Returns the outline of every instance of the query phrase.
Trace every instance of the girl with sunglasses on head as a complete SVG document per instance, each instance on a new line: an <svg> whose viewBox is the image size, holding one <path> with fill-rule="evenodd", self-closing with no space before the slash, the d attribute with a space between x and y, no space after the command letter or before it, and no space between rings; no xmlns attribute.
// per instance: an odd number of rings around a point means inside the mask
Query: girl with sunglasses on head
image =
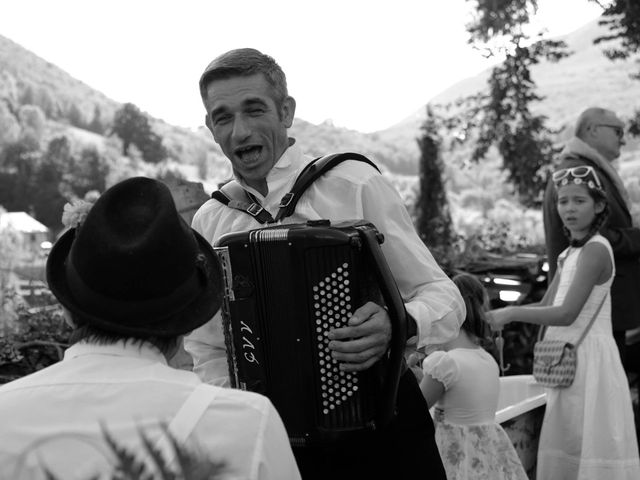
<svg viewBox="0 0 640 480"><path fill-rule="evenodd" d="M600 180L607 195L609 214L599 233L608 240L612 248L615 261L616 276L611 287L613 332L623 364L632 367L640 362L640 353L626 347L626 331L640 327L640 296L637 291L640 280L640 231L638 219L632 219L632 205L629 194L615 164L625 144L624 135L625 124L613 111L597 107L591 107L584 110L576 120L574 136L567 140L562 151L558 156L556 170L584 165L593 167ZM556 190L553 181L549 181L546 188L542 207L544 224L546 251L549 262L549 279L555 275L558 255L569 246L557 208ZM636 428L640 433L640 422Z"/></svg>
<svg viewBox="0 0 640 480"><path fill-rule="evenodd" d="M615 274L613 255L610 244L598 231L606 219L608 209L606 196L600 179L590 165L557 170L552 177L557 193L557 209L570 245L558 257L557 271L543 299L537 304L503 308L490 312L489 324L497 330L514 321L536 324L547 327L544 340L559 340L574 343L586 332L577 349L577 369L573 384L565 388L548 388L546 408L538 446L537 480L574 479L590 479L625 480L640 479L640 465L630 393L627 380L612 333L610 288Z"/></svg>
<svg viewBox="0 0 640 480"><path fill-rule="evenodd" d="M516 451L505 431L495 420L500 388L498 364L488 351L493 344L486 314L489 302L488 295L482 283L473 275L464 273L454 276L453 281L460 291L465 303L466 317L456 338L443 345L442 349L429 354L422 363L423 373L420 387L429 406L435 405L435 439L444 465L448 480L528 480L527 476Z"/></svg>

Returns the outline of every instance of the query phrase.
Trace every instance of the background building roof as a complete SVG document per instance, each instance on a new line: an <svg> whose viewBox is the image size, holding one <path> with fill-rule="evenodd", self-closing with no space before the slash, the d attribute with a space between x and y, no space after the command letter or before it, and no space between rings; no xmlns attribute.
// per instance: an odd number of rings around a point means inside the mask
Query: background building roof
<svg viewBox="0 0 640 480"><path fill-rule="evenodd" d="M0 213L0 230L8 227L20 232L29 233L46 233L49 231L47 227L35 219L25 212L7 212L5 213Z"/></svg>

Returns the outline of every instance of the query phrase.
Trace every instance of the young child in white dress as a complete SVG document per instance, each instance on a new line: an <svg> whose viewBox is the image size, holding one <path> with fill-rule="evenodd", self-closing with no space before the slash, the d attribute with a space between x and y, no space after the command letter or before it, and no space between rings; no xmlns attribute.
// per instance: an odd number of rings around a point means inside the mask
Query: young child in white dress
<svg viewBox="0 0 640 480"><path fill-rule="evenodd" d="M557 191L557 209L571 244L558 258L558 270L540 304L504 308L491 312L490 321L493 329L500 329L509 322L517 321L548 326L544 339L568 341L575 344L593 318L597 314L584 339L577 349L577 371L571 387L547 389L547 403L538 447L537 480L601 480L640 480L640 467L631 400L628 384L612 332L610 287L616 272L610 243L597 232L606 220L607 210L606 196L596 173L591 166L578 166L554 172L553 178Z"/></svg>
<svg viewBox="0 0 640 480"><path fill-rule="evenodd" d="M490 332L485 315L488 302L487 292L475 276L461 273L452 279L460 291L465 302L467 316L456 338L443 346L443 350L431 353L423 360L423 376L420 386L429 406L436 406L435 413L436 442L449 480L489 479L494 480L527 480L527 475L507 434L495 420L499 391L499 368L495 360L483 347L488 345Z"/></svg>

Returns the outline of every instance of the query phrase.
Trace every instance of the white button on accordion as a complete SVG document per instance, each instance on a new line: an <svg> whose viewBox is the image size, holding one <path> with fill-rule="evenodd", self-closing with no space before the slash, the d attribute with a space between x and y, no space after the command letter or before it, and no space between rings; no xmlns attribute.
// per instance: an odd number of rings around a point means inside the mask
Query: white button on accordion
<svg viewBox="0 0 640 480"><path fill-rule="evenodd" d="M352 221L331 225L329 221L321 220L304 223L267 227L250 231L226 234L216 242L215 248L223 267L225 282L225 298L222 314L230 376L233 387L258 392L269 397L282 418L293 446L314 445L382 427L392 418L406 339L406 314L403 302L380 248L383 238L372 224L362 221ZM378 303L388 310L392 324L392 339L387 355L365 372L351 373L340 370L329 349L327 334L331 329L345 326L354 311L368 301Z"/></svg>

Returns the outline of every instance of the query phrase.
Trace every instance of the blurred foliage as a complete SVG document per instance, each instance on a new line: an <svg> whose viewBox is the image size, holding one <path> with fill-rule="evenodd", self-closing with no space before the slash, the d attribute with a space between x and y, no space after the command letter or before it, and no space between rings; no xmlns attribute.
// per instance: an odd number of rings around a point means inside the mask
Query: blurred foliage
<svg viewBox="0 0 640 480"><path fill-rule="evenodd" d="M470 35L470 43L477 43L475 42L487 43L496 37L511 36L514 31L520 31L521 27L529 22L530 18L537 10L537 0L474 0L476 4L473 13L473 20L467 24L466 28Z"/></svg>
<svg viewBox="0 0 640 480"><path fill-rule="evenodd" d="M204 480L221 478L226 469L225 463L212 460L200 450L191 449L179 443L166 427L163 432L169 440L176 461L174 466L171 461L170 455L158 448L155 443L144 432L140 432L143 447L140 452L129 450L112 437L104 427L103 434L107 444L114 455L116 460L113 472L109 478L113 480L152 480L156 479L171 480Z"/></svg>
<svg viewBox="0 0 640 480"><path fill-rule="evenodd" d="M5 466L5 471L13 471L13 478L45 478L49 480L64 480L60 473L69 469L69 465L61 464L56 467L47 463L45 452L49 449L60 448L59 442L74 442L71 459L77 458L86 463L77 467L84 467L86 477L74 474L73 478L84 478L92 480L214 480L227 477L228 467L225 461L216 461L211 458L211 452L205 452L196 442L179 442L165 424L160 422L160 440L164 440L163 445L150 433L142 429L138 430L139 441L136 445L128 444L113 435L105 424L101 424L102 438L98 443L91 435L67 435L61 434L43 439L14 459L10 467ZM95 460L93 467L87 468L86 461ZM86 458L79 458L80 455L90 455ZM81 448L88 447L86 452Z"/></svg>
<svg viewBox="0 0 640 480"><path fill-rule="evenodd" d="M4 287L1 297L6 306L12 306L3 312L11 311L11 315L5 314L0 323L0 384L37 371L62 359L64 349L67 347L71 329L64 320L61 308L49 290L45 289L41 295L29 297L25 300L10 288Z"/></svg>
<svg viewBox="0 0 640 480"><path fill-rule="evenodd" d="M608 2L602 2L598 0L590 0L603 6L603 14L598 24L606 26L609 31L607 35L600 36L594 40L595 44L614 42L615 46L608 48L603 51L604 55L611 60L625 60L640 52L640 3L632 0L612 0ZM631 77L640 80L640 70ZM640 64L640 60L635 61Z"/></svg>

